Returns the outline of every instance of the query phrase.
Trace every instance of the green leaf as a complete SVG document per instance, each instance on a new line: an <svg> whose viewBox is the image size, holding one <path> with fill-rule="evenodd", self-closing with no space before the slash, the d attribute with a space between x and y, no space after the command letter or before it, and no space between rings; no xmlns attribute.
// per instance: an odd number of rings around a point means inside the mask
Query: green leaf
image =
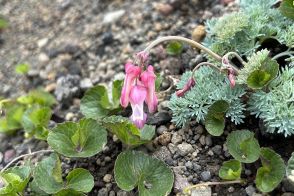
<svg viewBox="0 0 294 196"><path fill-rule="evenodd" d="M0 181L1 183L1 179L4 183L4 187L2 188L0 188L0 195L4 195L7 194L12 195L16 195L16 193L22 193L24 190L28 182L29 182L31 170L29 166L18 166L20 167L15 167L8 169L2 173L0 173Z"/></svg>
<svg viewBox="0 0 294 196"><path fill-rule="evenodd" d="M84 192L86 193L91 191L94 186L94 179L93 177L88 170L81 168L77 168L70 172L69 173L66 178L67 180L67 188L72 189L73 189L76 191Z"/></svg>
<svg viewBox="0 0 294 196"><path fill-rule="evenodd" d="M247 79L247 83L250 88L255 89L259 89L263 87L268 84L271 80L275 78L278 73L279 67L279 63L278 65L277 61L273 60L268 57L262 62L262 64L261 68L250 73Z"/></svg>
<svg viewBox="0 0 294 196"><path fill-rule="evenodd" d="M31 108L27 109L23 115L22 120L22 124L25 131L29 136L34 136L38 139L46 140L48 133L47 126L51 118L52 113L50 108L38 105L33 105Z"/></svg>
<svg viewBox="0 0 294 196"><path fill-rule="evenodd" d="M182 50L183 50L183 46L181 42L175 41L171 41L173 42L170 42L167 46L166 50L169 55L177 55L181 54Z"/></svg>
<svg viewBox="0 0 294 196"><path fill-rule="evenodd" d="M4 29L8 27L8 21L2 17L0 15L0 30Z"/></svg>
<svg viewBox="0 0 294 196"><path fill-rule="evenodd" d="M42 194L41 190L48 194L55 194L60 196L69 194L70 195L84 195L80 192L90 192L94 185L94 179L92 175L86 169L78 168L71 171L66 177L66 183L62 179L61 166L59 158L56 154L51 154L50 157L44 159L36 166L34 178L34 189L38 193Z"/></svg>
<svg viewBox="0 0 294 196"><path fill-rule="evenodd" d="M261 167L257 170L256 181L256 185L258 189L262 192L270 192L276 188L280 183L283 179L285 174L285 170L286 168L283 160L280 155L279 155L272 150L268 148L261 148L260 154L260 158L262 163L262 167Z"/></svg>
<svg viewBox="0 0 294 196"><path fill-rule="evenodd" d="M29 65L27 64L18 64L17 66L16 64L15 71L17 74L27 74L29 70Z"/></svg>
<svg viewBox="0 0 294 196"><path fill-rule="evenodd" d="M209 108L207 115L205 119L205 126L207 130L210 134L214 136L218 136L222 135L223 132L225 127L225 115L227 111L229 108L229 103L223 100L219 100L219 101L214 102Z"/></svg>
<svg viewBox="0 0 294 196"><path fill-rule="evenodd" d="M103 85L99 85L95 86L87 91L84 96L81 100L81 104L80 109L83 115L84 115L88 118L98 119L99 118L104 117L110 114L114 114L117 113L120 109L120 102L119 102L122 85L122 81L115 81L113 82L112 91L112 100L110 101L108 96L108 92L105 86Z"/></svg>
<svg viewBox="0 0 294 196"><path fill-rule="evenodd" d="M56 99L49 93L43 90L39 89L38 90L34 90L30 91L27 95L22 96L17 99L18 102L26 105L30 105L37 104L50 107L55 104L56 104Z"/></svg>
<svg viewBox="0 0 294 196"><path fill-rule="evenodd" d="M286 176L294 176L294 152L293 152L289 160L288 161L286 171ZM294 179L293 182L294 184Z"/></svg>
<svg viewBox="0 0 294 196"><path fill-rule="evenodd" d="M3 104L3 111L5 111L5 116L1 118L0 119L0 132L7 133L14 133L14 132L22 127L21 122L22 118L25 108L24 106L17 103L5 103L7 104Z"/></svg>
<svg viewBox="0 0 294 196"><path fill-rule="evenodd" d="M239 130L230 133L227 138L226 143L227 146L230 154L237 160L243 163L250 163L254 162L259 158L260 152L260 147L258 142L254 137L254 133L251 132L247 130Z"/></svg>
<svg viewBox="0 0 294 196"><path fill-rule="evenodd" d="M143 127L141 131L127 118L126 118L119 116L110 116L102 119L102 123L104 127L105 127L111 132L117 136L121 141L122 142L129 146L134 146L132 147L138 146L142 144L150 142L155 133L155 128L154 126L146 125Z"/></svg>
<svg viewBox="0 0 294 196"><path fill-rule="evenodd" d="M219 171L219 177L226 180L235 180L240 179L242 168L241 162L240 162L237 160L228 160L230 161L225 161Z"/></svg>
<svg viewBox="0 0 294 196"><path fill-rule="evenodd" d="M56 196L84 196L86 195L82 193L71 189L67 189L63 190L53 195Z"/></svg>
<svg viewBox="0 0 294 196"><path fill-rule="evenodd" d="M154 196L152 195L163 196L168 195L172 189L174 178L172 171L161 161L157 159L148 156L141 152L135 151L125 151L120 154L117 158L115 163L114 174L117 185L122 189L128 192L138 186L139 194L141 196Z"/></svg>
<svg viewBox="0 0 294 196"><path fill-rule="evenodd" d="M157 74L156 75L155 86L156 92L160 91L160 87L163 80L163 78L159 73Z"/></svg>
<svg viewBox="0 0 294 196"><path fill-rule="evenodd" d="M72 157L90 157L96 154L102 150L107 142L107 133L105 129L101 126L94 120L90 119L81 119L78 123L72 122L67 122L60 124L55 128L51 131L49 133L47 140L49 145L56 151L61 154L65 156Z"/></svg>
<svg viewBox="0 0 294 196"><path fill-rule="evenodd" d="M292 0L283 0L281 3L280 7L279 8L280 12L285 16L293 20L294 20L294 1Z"/></svg>

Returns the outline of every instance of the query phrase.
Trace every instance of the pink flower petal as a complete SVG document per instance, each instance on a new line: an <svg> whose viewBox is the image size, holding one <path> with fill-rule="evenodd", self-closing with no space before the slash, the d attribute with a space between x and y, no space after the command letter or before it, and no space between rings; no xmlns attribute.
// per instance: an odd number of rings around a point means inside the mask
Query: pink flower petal
<svg viewBox="0 0 294 196"><path fill-rule="evenodd" d="M183 95L188 91L193 87L194 87L196 83L194 79L192 78L190 78L181 90L176 91L176 95L179 97L185 96Z"/></svg>
<svg viewBox="0 0 294 196"><path fill-rule="evenodd" d="M142 128L144 125L146 121L147 117L145 113L144 112L144 102L146 98L147 92L146 88L144 86L136 85L132 87L130 94L130 99L132 110L132 114L130 118L132 121L138 128Z"/></svg>

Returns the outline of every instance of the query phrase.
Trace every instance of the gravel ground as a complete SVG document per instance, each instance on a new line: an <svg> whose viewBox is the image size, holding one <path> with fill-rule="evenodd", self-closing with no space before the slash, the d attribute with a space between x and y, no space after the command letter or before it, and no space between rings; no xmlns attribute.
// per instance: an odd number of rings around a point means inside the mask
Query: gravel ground
<svg viewBox="0 0 294 196"><path fill-rule="evenodd" d="M10 0L0 0L0 14L4 15L9 21L10 27L0 35L0 95L6 97L15 97L37 87L41 87L55 95L58 101L50 126L53 127L58 123L68 120L78 120L81 116L79 109L80 98L87 89L98 83L108 83L114 79L124 78L123 63L136 52L142 50L151 41L161 36L168 35L179 35L191 38L193 30L207 19L213 16L218 16L236 9L236 5L233 1L226 6L215 0L181 0L155 1L141 0L137 1L125 0L110 0L106 1L92 0L85 1L79 0L28 0L24 1ZM157 126L157 136L151 144L139 148L164 161L174 169L175 181L173 195L187 185L208 181L219 181L218 170L222 162L231 158L224 144L225 137L212 138L201 125L194 122L182 129L178 129L170 122L171 114L167 107L167 101L170 95L161 98L158 112L149 119L149 123ZM73 159L63 158L63 168L65 173L76 167L88 168L95 178L95 186L89 195L114 196L137 195L136 191L129 193L119 190L113 178L113 168L116 157L122 150L122 144L109 134L107 146L102 153L87 159ZM162 75L178 75L203 60L203 56L189 48L185 48L180 57L167 57L160 46L153 51L151 62ZM45 142L32 139L25 139L21 131L15 136L0 135L0 169L14 157L29 151L44 149L48 147ZM205 191L214 195L258 195L252 180L246 185L217 186ZM19 76L14 73L14 66L19 63L28 63L31 67L27 76ZM294 187L284 182L276 195L280 195L285 192L293 192ZM254 168L246 168L244 177L254 179ZM169 85L168 80L164 80L161 87L165 90ZM225 135L236 127L227 126ZM293 150L293 146L288 149Z"/></svg>

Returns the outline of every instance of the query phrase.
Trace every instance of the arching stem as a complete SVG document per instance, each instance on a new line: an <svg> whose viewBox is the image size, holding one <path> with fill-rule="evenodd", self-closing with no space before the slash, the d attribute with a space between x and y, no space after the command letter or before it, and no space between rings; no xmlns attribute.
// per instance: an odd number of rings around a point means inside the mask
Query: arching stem
<svg viewBox="0 0 294 196"><path fill-rule="evenodd" d="M294 51L291 51L287 50L287 51L279 53L279 54L276 55L271 59L275 60L279 58L284 56L288 56L293 57L294 55Z"/></svg>
<svg viewBox="0 0 294 196"><path fill-rule="evenodd" d="M221 72L222 70L222 69L211 63L207 62L203 62L201 63L200 63L193 69L192 74L193 79L195 74L195 73L201 66L205 65L210 66Z"/></svg>
<svg viewBox="0 0 294 196"><path fill-rule="evenodd" d="M0 172L1 173L3 172L8 168L15 162L25 157L31 156L41 153L47 153L54 152L54 150L39 150L41 151L37 151L30 153L21 155L15 158L6 165Z"/></svg>

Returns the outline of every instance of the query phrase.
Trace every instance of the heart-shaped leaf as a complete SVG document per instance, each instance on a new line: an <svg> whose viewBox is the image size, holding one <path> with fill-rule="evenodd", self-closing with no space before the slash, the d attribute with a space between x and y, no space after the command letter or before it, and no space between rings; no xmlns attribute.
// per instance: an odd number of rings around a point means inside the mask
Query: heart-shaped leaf
<svg viewBox="0 0 294 196"><path fill-rule="evenodd" d="M254 137L254 133L251 132L247 130L239 130L230 133L227 138L226 143L227 146L230 154L237 160L243 163L250 163L254 162L259 158L260 152L260 147L258 142Z"/></svg>
<svg viewBox="0 0 294 196"><path fill-rule="evenodd" d="M219 100L215 102L209 107L209 109L205 119L205 126L207 130L210 134L214 136L218 136L222 135L223 132L225 127L225 114L229 108L229 103L223 100Z"/></svg>
<svg viewBox="0 0 294 196"><path fill-rule="evenodd" d="M283 0L281 3L280 7L279 8L280 12L285 16L293 20L294 20L294 5L293 0Z"/></svg>
<svg viewBox="0 0 294 196"><path fill-rule="evenodd" d="M235 180L240 179L242 168L241 162L240 162L237 160L228 160L230 161L225 161L219 171L219 177L226 180Z"/></svg>
<svg viewBox="0 0 294 196"><path fill-rule="evenodd" d="M286 168L283 159L276 153L272 150L268 148L261 148L260 154L260 158L262 163L262 167L261 167L257 170L256 181L256 185L258 189L262 192L270 192L276 188L283 179L285 175L285 170Z"/></svg>
<svg viewBox="0 0 294 196"><path fill-rule="evenodd" d="M166 51L169 55L177 55L181 54L182 50L183 50L183 46L181 42L175 41L170 42L167 46Z"/></svg>
<svg viewBox="0 0 294 196"><path fill-rule="evenodd" d="M71 171L66 177L66 182L64 182L62 178L61 167L61 162L56 154L51 154L50 156L44 159L36 166L35 170L34 179L33 184L34 182L35 189L39 189L43 191L48 194L65 195L67 193L71 193L74 195L82 195L79 193L83 192L86 193L91 191L94 186L94 179L90 172L85 169L81 168L77 168Z"/></svg>
<svg viewBox="0 0 294 196"><path fill-rule="evenodd" d="M172 188L173 184L174 177L172 171L161 161L157 159L148 156L141 152L135 151L125 151L120 154L117 158L115 164L114 173L117 184L120 188L128 192L138 186L139 194L141 196L164 196L169 194Z"/></svg>
<svg viewBox="0 0 294 196"><path fill-rule="evenodd" d="M22 96L17 99L18 102L22 104L28 105L32 105L36 104L44 106L46 106L50 107L56 103L56 99L49 93L43 90L39 89L38 90L34 90L30 91L27 95Z"/></svg>
<svg viewBox="0 0 294 196"><path fill-rule="evenodd" d="M84 96L81 100L81 104L80 109L83 115L84 115L88 118L98 119L99 118L104 117L110 114L114 114L118 112L120 109L120 100L119 102L121 91L122 85L122 81L118 80L113 82L112 89L112 100L109 99L108 92L105 86L103 85L98 85L93 87L86 92Z"/></svg>
<svg viewBox="0 0 294 196"><path fill-rule="evenodd" d="M18 166L20 167L15 167L8 169L2 173L0 173L0 184L1 186L1 180L2 182L4 187L2 187L0 186L0 195L19 195L16 193L22 193L24 190L28 182L29 182L31 170L29 166Z"/></svg>
<svg viewBox="0 0 294 196"><path fill-rule="evenodd" d="M288 161L286 171L286 175L292 182L294 185L294 154L293 152L289 160Z"/></svg>
<svg viewBox="0 0 294 196"><path fill-rule="evenodd" d="M261 65L260 69L256 70L251 73L250 74L247 79L247 84L250 88L255 89L260 89L266 85L273 79L275 78L278 73L279 69L279 65L277 62L277 61L270 59L272 58L267 57L262 63L262 67Z"/></svg>
<svg viewBox="0 0 294 196"><path fill-rule="evenodd" d="M101 151L107 142L107 133L105 129L101 126L94 120L90 119L81 119L78 123L72 122L68 122L60 124L49 133L47 140L49 145L57 152L65 156L72 157L90 157L96 154Z"/></svg>
<svg viewBox="0 0 294 196"><path fill-rule="evenodd" d="M2 108L5 113L5 116L1 118L0 119L0 132L11 134L22 127L21 122L22 118L25 108L23 105L16 103L7 103L2 105Z"/></svg>
<svg viewBox="0 0 294 196"><path fill-rule="evenodd" d="M48 107L37 105L33 105L33 106L26 110L22 117L22 124L25 131L29 136L34 136L38 139L41 139L46 140L48 133L47 126L51 118L52 112L51 114L51 109Z"/></svg>
<svg viewBox="0 0 294 196"><path fill-rule="evenodd" d="M103 126L107 128L108 130L114 134L124 143L129 146L134 146L132 147L138 146L142 144L150 142L155 133L155 126L146 125L140 130L127 118L126 118L119 116L109 116L111 117L107 117L102 120Z"/></svg>

